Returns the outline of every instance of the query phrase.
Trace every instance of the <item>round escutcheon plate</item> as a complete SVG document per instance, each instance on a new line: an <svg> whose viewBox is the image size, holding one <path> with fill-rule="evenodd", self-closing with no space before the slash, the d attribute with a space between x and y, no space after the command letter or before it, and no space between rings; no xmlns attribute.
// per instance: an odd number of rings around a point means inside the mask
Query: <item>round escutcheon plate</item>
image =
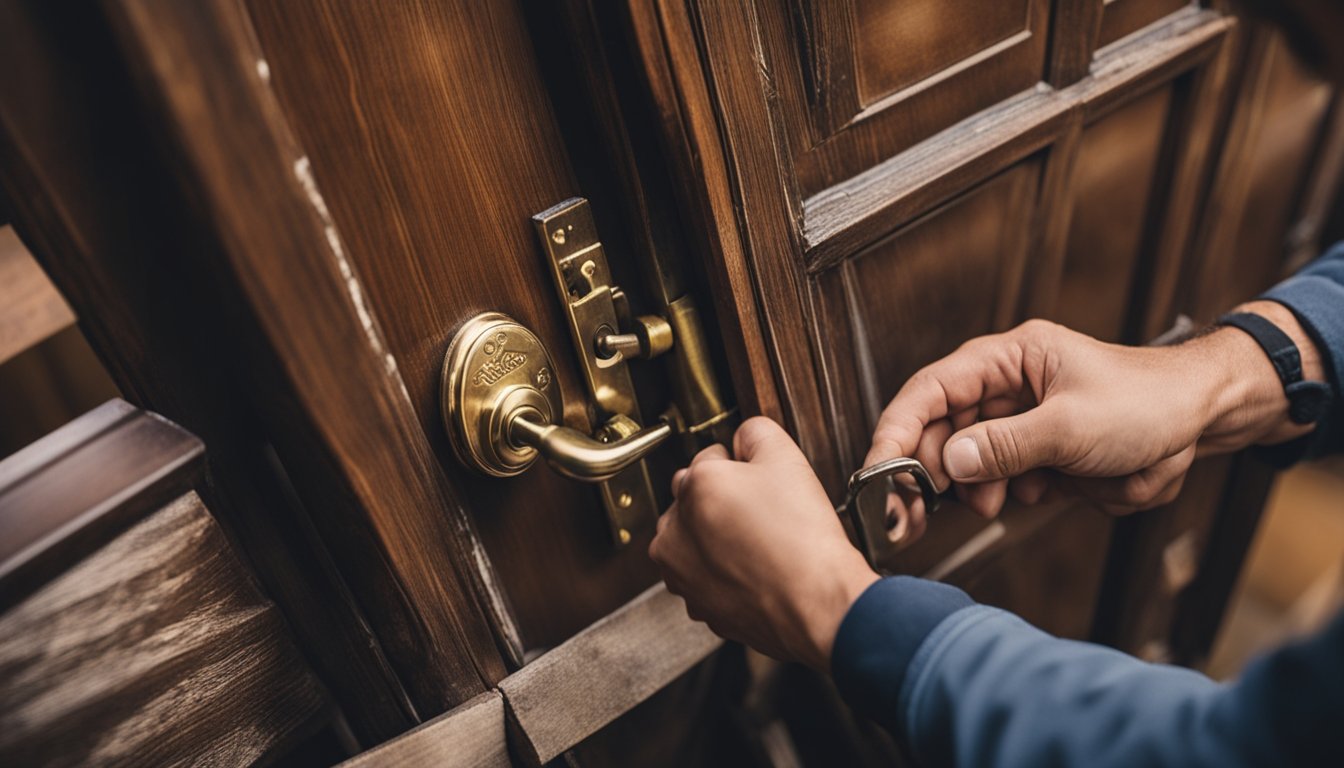
<svg viewBox="0 0 1344 768"><path fill-rule="evenodd" d="M519 474L534 462L538 454L533 447L513 445L507 435L509 416L518 408L535 408L548 424L563 411L559 387L554 381L552 363L540 339L527 328L500 312L486 312L466 322L454 338L445 356L441 385L441 406L443 419L457 457L464 464L488 475L503 477Z"/></svg>

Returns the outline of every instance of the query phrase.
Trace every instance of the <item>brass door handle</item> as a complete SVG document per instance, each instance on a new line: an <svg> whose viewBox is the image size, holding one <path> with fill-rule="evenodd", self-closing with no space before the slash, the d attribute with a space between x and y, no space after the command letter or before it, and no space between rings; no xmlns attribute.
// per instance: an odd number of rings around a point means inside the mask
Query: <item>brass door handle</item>
<svg viewBox="0 0 1344 768"><path fill-rule="evenodd" d="M517 447L530 447L538 451L551 467L561 474L578 481L593 482L607 480L641 459L668 438L673 432L672 426L664 422L641 429L626 417L616 416L604 429L603 434L613 434L614 441L606 442L587 436L577 430L539 421L540 414L534 410L520 412L509 420L508 439Z"/></svg>
<svg viewBox="0 0 1344 768"><path fill-rule="evenodd" d="M563 411L559 388L553 381L552 363L540 339L523 325L500 313L488 312L469 320L456 335L445 357L441 394L443 417L456 454L463 463L493 477L509 477L523 472L540 456L562 475L585 482L604 482L640 460L674 432L666 420L642 429L629 416L615 415L598 430L596 438L554 423Z"/></svg>

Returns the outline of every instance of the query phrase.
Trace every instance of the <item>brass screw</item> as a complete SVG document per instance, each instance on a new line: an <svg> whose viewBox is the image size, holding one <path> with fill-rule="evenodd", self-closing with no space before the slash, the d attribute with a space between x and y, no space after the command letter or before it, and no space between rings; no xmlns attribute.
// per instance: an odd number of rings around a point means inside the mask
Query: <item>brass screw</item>
<svg viewBox="0 0 1344 768"><path fill-rule="evenodd" d="M618 536L619 540L622 545L627 544L631 541L631 533L623 528L618 530Z"/></svg>
<svg viewBox="0 0 1344 768"><path fill-rule="evenodd" d="M552 234L552 240L558 245L564 244L566 240L566 232L562 229L555 229Z"/></svg>
<svg viewBox="0 0 1344 768"><path fill-rule="evenodd" d="M633 502L632 496L628 493L622 492L618 498L617 503L622 508L629 508Z"/></svg>

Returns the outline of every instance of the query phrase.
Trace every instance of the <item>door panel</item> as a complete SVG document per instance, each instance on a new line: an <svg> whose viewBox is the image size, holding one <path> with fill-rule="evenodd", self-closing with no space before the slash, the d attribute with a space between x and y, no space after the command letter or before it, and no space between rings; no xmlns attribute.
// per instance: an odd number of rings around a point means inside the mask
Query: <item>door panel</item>
<svg viewBox="0 0 1344 768"><path fill-rule="evenodd" d="M999 2L992 0L976 0L900 2L893 0L858 0L855 11L857 47L855 54L861 104L866 106L881 98L923 81L978 55L1020 33L1030 34L1034 30L1030 0Z"/></svg>
<svg viewBox="0 0 1344 768"><path fill-rule="evenodd" d="M868 392L869 414L863 429L856 430L864 437L863 444L853 446L861 456L878 414L873 409L919 368L954 350L966 337L1004 329L1012 320L1025 258L1026 224L1029 220L1039 165L1029 162L1017 166L851 258L842 267L847 312L855 330L854 346L861 359L841 368L836 375L848 378L854 370L865 372L859 385ZM909 329L925 326L933 318L956 318L944 332L909 333Z"/></svg>
<svg viewBox="0 0 1344 768"><path fill-rule="evenodd" d="M1075 329L1107 341L1122 341L1133 296L1156 181L1171 103L1171 87L1163 87L1141 97L1084 128L1073 174L1073 208L1067 242L1064 269L1053 319Z"/></svg>
<svg viewBox="0 0 1344 768"><path fill-rule="evenodd" d="M783 173L805 198L850 177L969 116L1032 87L1042 77L1050 9L1044 0L930 2L908 3L891 0L867 0L859 3L771 0L743 5L744 21L752 29L771 64L770 75L778 92L778 117L790 153L781 158Z"/></svg>
<svg viewBox="0 0 1344 768"><path fill-rule="evenodd" d="M1104 47L1150 24L1191 4L1190 0L1105 0L1103 8L1099 35L1097 42L1098 47Z"/></svg>

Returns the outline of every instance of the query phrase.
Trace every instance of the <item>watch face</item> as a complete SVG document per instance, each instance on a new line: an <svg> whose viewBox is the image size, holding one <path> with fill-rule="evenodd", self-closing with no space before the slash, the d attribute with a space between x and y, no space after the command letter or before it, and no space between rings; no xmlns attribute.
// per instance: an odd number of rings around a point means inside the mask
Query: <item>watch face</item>
<svg viewBox="0 0 1344 768"><path fill-rule="evenodd" d="M1314 423L1323 417L1332 399L1332 393L1329 385L1321 382L1309 381L1300 381L1287 386L1285 390L1290 402L1289 415L1293 423L1304 424Z"/></svg>

